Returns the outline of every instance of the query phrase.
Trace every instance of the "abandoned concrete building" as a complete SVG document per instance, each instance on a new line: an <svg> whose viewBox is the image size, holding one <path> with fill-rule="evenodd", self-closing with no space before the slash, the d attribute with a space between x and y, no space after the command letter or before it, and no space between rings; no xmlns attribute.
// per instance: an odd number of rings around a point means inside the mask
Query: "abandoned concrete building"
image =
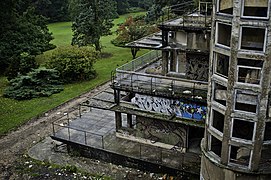
<svg viewBox="0 0 271 180"><path fill-rule="evenodd" d="M69 118L67 123L53 124L54 130L52 138L67 144L70 150L76 150L87 156L125 165L149 170L148 165L161 170L183 171L200 175L202 179L237 179L241 177L252 177L259 173L261 177L267 177L266 173L271 172L267 164L270 160L269 149L271 142L269 110L271 65L270 56L271 33L270 28L270 0L264 0L206 0L200 1L196 10L193 1L188 1L182 4L169 7L168 11L175 12L180 16L172 20L167 20L166 14L162 23L158 25L161 31L128 44L128 48L143 48L153 50L148 53L118 68L112 73L111 88L107 89L81 104L79 113L79 117ZM98 123L108 124L107 129L92 122L93 118L100 116ZM81 114L83 108L86 112Z"/></svg>
<svg viewBox="0 0 271 180"><path fill-rule="evenodd" d="M218 0L213 3L212 39L210 49L210 69L208 91L208 115L206 123L205 137L202 143L202 164L201 173L202 179L270 179L271 166L269 164L271 156L270 141L271 136L270 132L270 103L271 51L270 7L271 5L269 0Z"/></svg>

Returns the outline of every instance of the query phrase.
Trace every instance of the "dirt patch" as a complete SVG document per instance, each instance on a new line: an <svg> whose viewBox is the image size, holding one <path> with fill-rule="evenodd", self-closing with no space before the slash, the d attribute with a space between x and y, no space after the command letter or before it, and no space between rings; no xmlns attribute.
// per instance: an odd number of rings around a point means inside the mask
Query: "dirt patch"
<svg viewBox="0 0 271 180"><path fill-rule="evenodd" d="M112 53L102 52L100 55L100 57L106 59L104 58L109 58L113 56L113 54Z"/></svg>

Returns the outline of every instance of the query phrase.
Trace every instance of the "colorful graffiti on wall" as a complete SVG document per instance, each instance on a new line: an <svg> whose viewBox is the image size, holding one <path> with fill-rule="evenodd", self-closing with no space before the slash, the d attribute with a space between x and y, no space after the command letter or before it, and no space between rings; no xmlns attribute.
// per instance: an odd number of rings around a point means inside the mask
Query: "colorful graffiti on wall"
<svg viewBox="0 0 271 180"><path fill-rule="evenodd" d="M192 119L200 121L204 121L206 118L207 107L202 105L196 104L197 103L186 102L183 100L175 100L157 97L136 94L134 98L132 99L132 103L136 104L139 108L145 110L158 112L163 113L169 115L175 114L178 117L180 117Z"/></svg>

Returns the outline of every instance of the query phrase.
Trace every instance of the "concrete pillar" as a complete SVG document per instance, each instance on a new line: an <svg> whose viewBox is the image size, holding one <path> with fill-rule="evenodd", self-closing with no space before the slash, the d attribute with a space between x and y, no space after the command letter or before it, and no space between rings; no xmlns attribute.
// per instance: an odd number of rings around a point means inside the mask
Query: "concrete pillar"
<svg viewBox="0 0 271 180"><path fill-rule="evenodd" d="M116 125L116 133L122 126L122 117L120 112L115 112L115 119L116 123L115 121Z"/></svg>
<svg viewBox="0 0 271 180"><path fill-rule="evenodd" d="M132 128L133 127L132 122L132 114L127 114L127 126L128 128Z"/></svg>

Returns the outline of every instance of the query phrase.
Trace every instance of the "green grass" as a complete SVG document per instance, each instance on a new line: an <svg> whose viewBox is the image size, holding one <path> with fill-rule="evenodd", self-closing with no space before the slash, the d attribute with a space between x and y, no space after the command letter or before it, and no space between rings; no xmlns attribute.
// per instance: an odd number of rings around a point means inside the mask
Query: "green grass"
<svg viewBox="0 0 271 180"><path fill-rule="evenodd" d="M101 42L104 47L102 52L111 53L114 55L109 58L100 59L96 62L94 66L98 73L98 76L94 80L71 84L65 85L65 89L61 93L52 95L52 96L45 98L37 98L30 100L19 101L2 97L3 92L6 87L8 83L5 77L0 77L0 135L2 135L26 122L30 119L39 115L75 97L96 87L97 86L110 80L111 75L111 71L115 70L119 66L131 60L132 58L130 51L130 49L124 48L116 47L110 43L112 39L114 39L116 35L115 32L111 36L102 37ZM59 46L69 45L71 41L72 35L71 31L70 22L61 22L61 23L48 24L49 29L53 34L55 38L52 43ZM129 15L142 14L142 12L138 13L132 13L128 15L124 15L120 17L114 21L115 25L112 29L113 32L117 29L116 25L124 21ZM44 56L48 58L50 55L50 51L38 57L38 61L42 64L46 58ZM142 50L138 52L138 56L143 54L147 52L147 50Z"/></svg>

